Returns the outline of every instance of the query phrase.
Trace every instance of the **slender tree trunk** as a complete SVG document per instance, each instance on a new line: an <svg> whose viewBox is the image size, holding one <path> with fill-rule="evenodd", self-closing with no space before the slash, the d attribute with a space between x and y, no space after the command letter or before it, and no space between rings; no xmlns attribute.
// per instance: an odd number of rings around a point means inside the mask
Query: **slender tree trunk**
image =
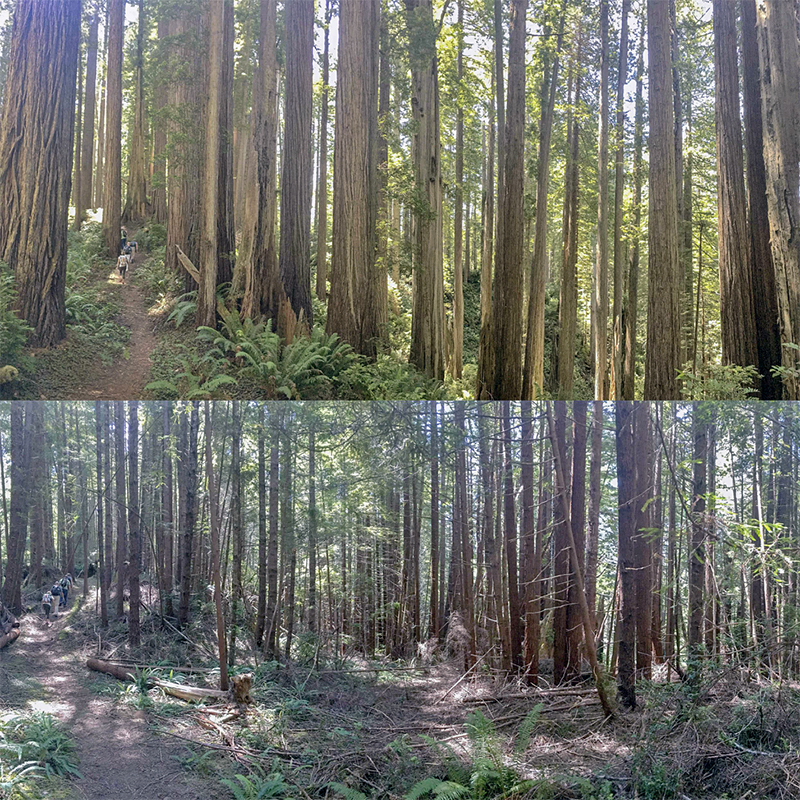
<svg viewBox="0 0 800 800"><path fill-rule="evenodd" d="M147 24L144 9L144 0L139 0L135 73L135 98L134 121L129 158L129 175L126 202L122 215L122 221L126 222L143 220L148 215L149 205L147 190L146 124L145 119L146 109L144 91L144 44Z"/></svg>
<svg viewBox="0 0 800 800"><path fill-rule="evenodd" d="M103 235L108 253L113 257L118 256L120 241L121 215L121 151L122 109L122 77L124 34L125 0L109 0L109 41L107 65L106 124L104 170L103 219Z"/></svg>
<svg viewBox="0 0 800 800"><path fill-rule="evenodd" d="M218 219L220 199L218 165L221 153L220 134L220 117L223 87L222 83L225 4L222 0L216 0L209 5L209 37L208 74L205 143L205 163L203 191L201 255L196 321L198 326L216 327L216 293L220 254L219 250Z"/></svg>
<svg viewBox="0 0 800 800"><path fill-rule="evenodd" d="M182 463L181 468L184 478L183 525L181 555L181 593L178 617L181 624L186 625L189 620L189 609L192 581L192 561L196 506L198 452L199 404L196 400L192 404L187 431L186 413L182 417L181 437L182 441L181 456Z"/></svg>
<svg viewBox="0 0 800 800"><path fill-rule="evenodd" d="M602 465L602 444L603 410L602 403L596 401L593 405L593 414L591 440L591 455L589 489L590 496L589 505L589 517L587 529L585 578L587 601L592 619L596 621L596 594L598 555L598 547L600 520L600 505L602 485L601 469Z"/></svg>
<svg viewBox="0 0 800 800"><path fill-rule="evenodd" d="M502 404L503 418L504 462L504 528L506 563L508 582L510 633L510 650L512 667L518 670L522 665L522 654L521 649L522 639L520 605L518 585L516 540L517 536L512 465L510 411L510 403L506 401Z"/></svg>
<svg viewBox="0 0 800 800"><path fill-rule="evenodd" d="M327 298L327 273L328 165L328 128L329 106L329 30L332 16L331 7L331 0L325 0L324 37L322 68L322 90L320 102L319 167L319 174L317 188L317 202L316 293L318 299L323 303Z"/></svg>
<svg viewBox="0 0 800 800"><path fill-rule="evenodd" d="M266 635L264 641L264 651L266 656L274 659L277 651L278 577L278 495L279 449L278 428L275 420L273 423L272 438L270 454L269 497L269 533L267 563Z"/></svg>
<svg viewBox="0 0 800 800"><path fill-rule="evenodd" d="M708 419L709 409L698 403L694 403L692 412L693 446L692 512L691 531L688 554L689 575L688 590L688 646L690 659L698 660L703 644L702 627L703 617L703 592L705 561L705 528L707 455L708 439Z"/></svg>
<svg viewBox="0 0 800 800"><path fill-rule="evenodd" d="M597 255L593 280L592 327L595 358L594 381L594 400L606 400L607 338L608 312L608 130L609 104L609 15L608 0L600 0L600 99L598 153L598 210Z"/></svg>
<svg viewBox="0 0 800 800"><path fill-rule="evenodd" d="M629 402L619 402L615 407L617 474L619 518L618 531L618 567L620 575L620 594L617 675L618 691L623 704L632 709L636 707L635 682L636 628L635 624L636 602L634 543L636 532L636 489L633 433L635 406Z"/></svg>
<svg viewBox="0 0 800 800"><path fill-rule="evenodd" d="M105 122L107 94L107 60L109 27L109 4L105 2L104 37L101 55L102 76L101 85L100 108L97 133L98 142L92 207L97 208L102 207L105 186L104 175L105 137Z"/></svg>
<svg viewBox="0 0 800 800"><path fill-rule="evenodd" d="M74 230L80 230L82 214L81 206L82 196L81 186L82 178L82 127L83 99L83 79L82 48L79 48L77 75L78 82L77 89L77 100L75 112L75 125L73 161L72 200L75 207Z"/></svg>
<svg viewBox="0 0 800 800"><path fill-rule="evenodd" d="M112 532L104 529L103 503L104 493L103 466L103 448L104 406L101 401L95 401L94 409L95 417L96 467L96 495L97 543L99 564L98 583L100 598L101 627L106 628L108 624L108 616L106 586L104 578L105 574L105 550L104 535L110 537Z"/></svg>
<svg viewBox="0 0 800 800"><path fill-rule="evenodd" d="M258 592L256 630L255 638L257 647L263 646L266 614L267 576L267 529L266 506L266 478L265 443L267 419L266 414L266 406L262 404L261 409L261 415L258 430L258 485L259 507L258 528L259 532L258 545Z"/></svg>
<svg viewBox="0 0 800 800"><path fill-rule="evenodd" d="M22 581L22 570L26 547L28 520L28 492L26 483L28 470L28 459L29 449L25 445L26 438L23 402L10 404L10 455L11 453L9 535L7 541L7 560L3 596L4 602L15 615L23 614L21 587Z"/></svg>
<svg viewBox="0 0 800 800"><path fill-rule="evenodd" d="M129 603L128 632L128 642L131 647L138 647L140 643L140 585L139 581L141 566L140 510L138 455L139 439L138 401L130 401L128 405L128 515L129 543L128 578L130 599ZM84 564L85 571L88 566Z"/></svg>
<svg viewBox="0 0 800 800"><path fill-rule="evenodd" d="M166 80L157 77L154 89L153 151L151 198L151 211L153 221L164 225L168 221L167 200L167 115L169 87ZM171 21L159 19L157 27L159 46L164 46L164 41L169 34Z"/></svg>
<svg viewBox="0 0 800 800"><path fill-rule="evenodd" d="M209 516L211 539L211 566L216 614L216 631L220 672L220 688L225 692L228 688L228 671L226 647L225 624L222 607L222 594L220 574L220 536L217 495L215 487L212 442L213 435L209 401L205 401L204 409L205 429L205 460L207 487L209 504ZM216 184L216 170L214 174Z"/></svg>
<svg viewBox="0 0 800 800"><path fill-rule="evenodd" d="M162 521L166 542L162 585L166 600L165 605L165 614L170 617L174 616L173 603L174 580L173 575L174 551L173 486L173 470L171 436L171 425L172 403L168 401L162 405L162 505Z"/></svg>
<svg viewBox="0 0 800 800"><path fill-rule="evenodd" d="M430 404L431 473L431 543L430 547L431 557L430 621L429 634L430 638L438 637L440 630L440 622L438 616L439 592L438 574L440 557L444 561L445 553L440 555L438 545L439 513L439 466L438 429L439 423L437 417L436 401L432 400Z"/></svg>
<svg viewBox="0 0 800 800"><path fill-rule="evenodd" d="M622 383L622 399L629 401L634 400L636 369L639 266L641 233L642 186L643 176L643 132L644 110L643 85L644 63L644 21L641 21L636 78L634 150L633 174L634 178L634 216L631 249L628 263L627 292L622 311L625 341Z"/></svg>
<svg viewBox="0 0 800 800"><path fill-rule="evenodd" d="M454 248L453 269L454 273L453 306L453 348L451 370L454 379L460 380L462 376L463 362L464 321L463 264L463 232L462 228L464 177L464 122L463 105L460 101L457 106L456 119L455 192L454 227ZM458 0L457 25L458 25L457 92L461 95L463 78L463 51L464 45L463 24L463 1Z"/></svg>
<svg viewBox="0 0 800 800"><path fill-rule="evenodd" d="M315 448L315 434L313 427L309 434L309 540L308 544L309 558L308 614L307 619L308 628L312 633L317 631L317 565L316 561L317 535L316 479Z"/></svg>
<svg viewBox="0 0 800 800"><path fill-rule="evenodd" d="M630 13L631 0L623 0L621 15L620 42L617 75L615 135L616 142L613 246L614 280L612 316L613 342L611 387L611 395L616 402L623 399L622 393L623 327L622 316L624 285L625 248L622 237L624 190L625 186L625 171L624 150L625 136L624 125L625 121L624 92L627 79L628 46L629 34L628 20Z"/></svg>

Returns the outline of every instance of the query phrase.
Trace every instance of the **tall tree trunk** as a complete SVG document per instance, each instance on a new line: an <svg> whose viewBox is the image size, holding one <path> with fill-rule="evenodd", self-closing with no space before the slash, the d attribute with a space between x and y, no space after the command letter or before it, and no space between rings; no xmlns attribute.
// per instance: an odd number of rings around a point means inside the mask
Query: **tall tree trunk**
<svg viewBox="0 0 800 800"><path fill-rule="evenodd" d="M598 151L598 211L597 254L593 279L592 328L595 359L594 378L594 400L606 400L607 338L608 308L608 127L609 105L609 44L608 39L609 15L608 0L600 0L600 97Z"/></svg>
<svg viewBox="0 0 800 800"><path fill-rule="evenodd" d="M375 289L378 282L376 272L384 267L376 262L377 180L377 118L378 40L380 7L377 0L341 0L336 98L336 137L334 157L334 176L333 231L331 265L331 288L326 327L329 333L336 333L357 352L372 359L376 358L381 314Z"/></svg>
<svg viewBox="0 0 800 800"><path fill-rule="evenodd" d="M504 532L509 604L510 653L512 668L519 669L522 665L522 653L521 649L522 639L520 606L518 585L517 548L516 543L517 535L512 466L510 409L510 403L507 401L502 404L504 455Z"/></svg>
<svg viewBox="0 0 800 800"><path fill-rule="evenodd" d="M627 79L629 27L628 22L630 12L631 0L622 0L620 39L617 76L615 135L616 143L613 246L614 280L612 316L613 351L611 364L612 370L611 382L612 386L611 396L617 401L622 400L622 383L623 335L622 316L624 285L625 248L622 238L623 210L625 179L624 145L625 141L624 122L625 124L624 92Z"/></svg>
<svg viewBox="0 0 800 800"><path fill-rule="evenodd" d="M110 537L112 532L104 529L103 500L104 496L103 461L103 446L104 406L101 401L95 401L94 409L95 417L96 465L96 490L97 506L96 510L97 526L97 542L99 566L98 583L100 598L101 628L108 627L107 597L105 579L105 548L104 535Z"/></svg>
<svg viewBox="0 0 800 800"><path fill-rule="evenodd" d="M3 600L13 613L18 615L23 613L21 588L22 580L22 570L26 547L28 522L28 496L27 482L29 448L25 446L26 439L24 413L24 404L20 402L10 404L10 455L11 453L9 534L7 541L7 561L5 579L3 586Z"/></svg>
<svg viewBox="0 0 800 800"><path fill-rule="evenodd" d="M220 571L220 534L217 493L215 487L212 441L213 435L209 401L205 401L204 408L205 462L209 509L209 517L211 540L211 566L216 614L216 631L220 672L220 688L225 692L228 688L228 672L225 631L225 624L222 607L222 595ZM216 169L214 173L214 181L216 185ZM212 32L214 28L213 22L211 26Z"/></svg>
<svg viewBox="0 0 800 800"><path fill-rule="evenodd" d="M317 630L317 564L316 560L317 538L316 476L316 465L315 432L312 427L309 433L309 536L308 547L309 555L308 598L307 605L308 611L307 622L309 630L314 634Z"/></svg>
<svg viewBox="0 0 800 800"><path fill-rule="evenodd" d="M182 414L181 441L181 471L183 475L183 527L181 547L181 592L178 619L183 626L189 622L189 609L192 581L192 560L196 511L197 474L198 456L199 401L193 401L187 426L186 414Z"/></svg>
<svg viewBox="0 0 800 800"><path fill-rule="evenodd" d="M120 241L121 213L121 151L122 109L122 77L124 34L125 0L109 0L109 42L107 62L106 125L105 143L103 211L103 235L108 253L113 257L118 256Z"/></svg>
<svg viewBox="0 0 800 800"><path fill-rule="evenodd" d="M438 573L440 556L444 561L445 553L440 555L438 545L439 511L439 466L438 429L439 423L437 417L436 400L431 400L430 405L431 474L431 541L430 550L431 554L430 603L430 621L429 634L430 638L438 637L440 630L440 622L438 616L439 592Z"/></svg>
<svg viewBox="0 0 800 800"><path fill-rule="evenodd" d="M171 435L171 425L172 403L168 401L162 405L162 505L162 521L166 542L162 585L166 599L165 604L165 612L167 616L172 617L174 613L173 608L173 595L174 583L173 574L174 552L174 539L175 535L173 513L173 469Z"/></svg>
<svg viewBox="0 0 800 800"><path fill-rule="evenodd" d="M601 469L602 465L602 444L603 410L602 403L596 401L593 405L593 415L591 439L591 455L589 489L590 496L589 507L589 517L587 529L585 578L587 601L592 619L596 621L596 595L599 529L600 525L600 505L602 485Z"/></svg>
<svg viewBox="0 0 800 800"><path fill-rule="evenodd" d="M114 401L115 455L115 497L117 512L117 531L116 552L117 574L116 599L116 617L121 618L124 614L124 589L126 577L127 549L127 518L125 451L125 410L123 401Z"/></svg>
<svg viewBox="0 0 800 800"><path fill-rule="evenodd" d="M80 210L84 211L92 206L93 191L92 176L94 161L94 150L97 70L99 13L96 9L91 20L88 40L84 115L82 141L82 151L81 166L82 170ZM76 212L76 218L80 219L80 215Z"/></svg>
<svg viewBox="0 0 800 800"><path fill-rule="evenodd" d="M266 478L265 445L267 419L266 414L266 406L262 403L258 431L258 487L259 505L258 528L259 533L258 542L258 592L256 629L255 638L257 647L263 646L266 614L267 574L267 529L266 506Z"/></svg>
<svg viewBox="0 0 800 800"><path fill-rule="evenodd" d="M728 0L713 0L713 20L715 51L716 104L717 202L720 284L720 304L723 363L745 367L758 364L753 291L748 254L748 234L746 216L742 132L740 119L738 57L736 42L736 5Z"/></svg>
<svg viewBox="0 0 800 800"><path fill-rule="evenodd" d="M675 399L679 397L678 375L681 343L679 269L678 261L677 210L675 171L674 120L672 97L670 38L671 27L669 5L665 0L648 0L649 109L650 117L649 153L650 157L648 302L648 324L644 398L649 399Z"/></svg>
<svg viewBox="0 0 800 800"><path fill-rule="evenodd" d="M800 216L800 68L800 57L795 4L782 0L759 0L757 11L762 89L762 102L767 195L773 260L775 268L780 329L781 333L784 392L786 399L800 400L800 382L798 378L798 359L795 347L800 341L800 238L798 231Z"/></svg>
<svg viewBox="0 0 800 800"><path fill-rule="evenodd" d="M327 264L328 192L328 128L329 106L329 30L332 16L331 0L325 0L324 37L322 68L322 89L320 101L319 166L317 189L317 229L316 266L316 296L323 303L327 298Z"/></svg>
<svg viewBox="0 0 800 800"><path fill-rule="evenodd" d="M279 268L284 291L291 307L286 309L288 316L285 329L278 328L288 341L293 338L291 329L296 321L310 329L313 321L311 302L310 271L310 222L313 166L312 151L312 76L314 1L310 0L285 0L286 42L285 113L284 145L289 147L284 154L281 184L280 246Z"/></svg>
<svg viewBox="0 0 800 800"><path fill-rule="evenodd" d="M414 254L411 345L409 361L428 377L444 380L444 313L442 247L442 190L440 140L438 72L432 0L405 0L409 37L418 43L411 55L411 93L412 113L415 127L412 142L413 181L417 195L413 228Z"/></svg>
<svg viewBox="0 0 800 800"><path fill-rule="evenodd" d="M689 539L688 562L689 567L688 594L688 646L690 659L698 660L703 644L702 628L703 616L703 592L705 561L705 528L707 456L708 436L708 419L709 409L702 404L694 403L692 411L693 447L692 511L691 532Z"/></svg>
<svg viewBox="0 0 800 800"><path fill-rule="evenodd" d="M649 402L637 403L634 419L634 447L636 491L634 550L636 606L636 673L647 680L651 677L652 653L652 614L653 526L652 522L653 498L653 472Z"/></svg>
<svg viewBox="0 0 800 800"><path fill-rule="evenodd" d="M0 130L0 261L5 261L14 273L17 296L14 310L33 327L31 345L38 347L51 347L65 337L65 293L67 236L75 112L75 87L80 35L80 0L19 0L14 17L6 90Z"/></svg>
<svg viewBox="0 0 800 800"><path fill-rule="evenodd" d="M515 0L512 4L509 41L509 69L507 118L505 129L505 159L504 194L502 199L503 241L497 257L492 316L494 327L495 369L492 393L493 399L506 400L519 399L522 393L522 365L521 361L524 270L524 202L523 198L525 95L525 29L528 0Z"/></svg>
<svg viewBox="0 0 800 800"><path fill-rule="evenodd" d="M454 278L453 301L453 350L451 362L451 372L454 379L460 380L462 376L463 364L464 319L463 266L463 229L464 151L464 122L463 105L460 101L457 106L456 119L455 188L454 229L454 251L453 264ZM458 25L457 92L461 96L463 77L463 51L464 45L463 24L463 1L458 0L457 25Z"/></svg>
<svg viewBox="0 0 800 800"><path fill-rule="evenodd" d="M631 247L628 263L627 290L622 312L625 341L622 383L622 398L630 402L634 399L636 371L636 358L639 268L641 233L642 186L643 178L643 132L644 110L643 85L644 63L644 36L645 26L642 20L640 31L636 78L634 149L633 175L634 179L634 216Z"/></svg>
<svg viewBox="0 0 800 800"><path fill-rule="evenodd" d="M128 187L125 206L122 215L122 221L126 222L144 220L148 213L149 205L147 194L147 171L146 136L144 82L144 45L147 23L144 10L144 0L139 0L135 72L135 97L134 120L129 158L129 172Z"/></svg>
<svg viewBox="0 0 800 800"><path fill-rule="evenodd" d="M761 78L757 33L755 0L741 0L743 89L746 156L749 251L752 295L754 305L758 367L761 374L761 400L778 400L782 398L781 378L773 374L772 369L781 364L781 344L774 265L771 249L764 152L762 113Z"/></svg>
<svg viewBox="0 0 800 800"><path fill-rule="evenodd" d="M208 72L205 142L205 164L203 186L202 228L200 269L200 284L198 288L196 324L216 328L216 303L217 277L220 259L218 221L220 199L218 165L221 153L220 134L220 115L222 103L223 40L224 34L225 2L216 0L209 5L209 39Z"/></svg>
<svg viewBox="0 0 800 800"><path fill-rule="evenodd" d="M234 85L233 74L235 61L234 50L235 43L234 0L223 0L222 62L219 119L219 156L217 168L218 191L217 228L218 267L216 276L217 286L231 282L233 277L236 245L236 235L234 215L234 171L233 138L234 122L233 101Z"/></svg>
<svg viewBox="0 0 800 800"><path fill-rule="evenodd" d="M82 213L81 208L82 193L81 189L82 175L82 128L83 100L83 77L84 79L81 48L79 48L78 63L78 73L77 100L75 112L75 126L73 164L72 198L75 207L74 230L80 230Z"/></svg>
<svg viewBox="0 0 800 800"><path fill-rule="evenodd" d="M580 573L585 573L586 446L587 438L587 401L579 401L572 404L573 422L573 456L570 518ZM571 563L567 611L567 664L565 677L572 678L580 675L582 634L581 629L581 613L579 591L585 591L585 586L580 590L574 563Z"/></svg>
<svg viewBox="0 0 800 800"><path fill-rule="evenodd" d="M264 652L267 657L274 658L277 650L278 578L278 484L279 462L279 444L277 420L272 420L272 438L270 454L269 491L269 532L267 562L266 634L264 641Z"/></svg>
<svg viewBox="0 0 800 800"><path fill-rule="evenodd" d="M634 543L636 532L636 490L633 429L635 406L629 402L618 402L615 407L617 478L619 516L618 531L618 569L620 574L619 641L617 668L617 679L619 694L623 704L632 709L636 707L635 682L636 628L635 624L636 606Z"/></svg>
<svg viewBox="0 0 800 800"><path fill-rule="evenodd" d="M565 15L562 7L555 56L550 74L549 97L546 104L542 103L538 146L537 209L534 236L534 247L531 265L530 283L522 392L523 399L531 399L534 395L542 392L544 384L544 310L547 267L547 201L549 186L550 147L555 105L555 98L560 66L560 55ZM520 285L513 290L518 294ZM541 94L544 99L545 91L544 86Z"/></svg>
<svg viewBox="0 0 800 800"><path fill-rule="evenodd" d="M138 401L130 401L128 407L128 518L129 540L128 576L130 600L129 605L129 613L128 642L131 647L138 647L140 643L140 586L141 554L140 521L139 469L138 461L139 437ZM84 564L85 571L88 566Z"/></svg>
<svg viewBox="0 0 800 800"><path fill-rule="evenodd" d="M169 89L167 82L163 79L156 78L157 82L154 88L153 147L152 181L151 188L151 211L153 221L164 225L168 221L167 200L167 112ZM159 44L163 45L166 38L169 34L171 21L159 18L157 29Z"/></svg>

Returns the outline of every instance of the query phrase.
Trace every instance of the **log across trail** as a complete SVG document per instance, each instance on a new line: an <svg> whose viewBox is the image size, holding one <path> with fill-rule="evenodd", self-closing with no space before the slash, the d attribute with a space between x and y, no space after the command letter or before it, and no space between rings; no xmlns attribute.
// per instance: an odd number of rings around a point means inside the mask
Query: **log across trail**
<svg viewBox="0 0 800 800"><path fill-rule="evenodd" d="M114 703L113 699L98 692L97 686L92 687L92 673L86 670L77 635L65 630L66 614L59 618L48 628L39 616L29 615L23 620L24 632L13 646L0 650L0 693L6 710L25 712L36 711L52 714L63 723L75 741L81 777L69 783L71 793L64 800L107 800L112 797L133 800L195 800L199 797L217 797L205 782L183 769L177 758L186 755L185 744L155 734L148 726L144 712Z"/></svg>

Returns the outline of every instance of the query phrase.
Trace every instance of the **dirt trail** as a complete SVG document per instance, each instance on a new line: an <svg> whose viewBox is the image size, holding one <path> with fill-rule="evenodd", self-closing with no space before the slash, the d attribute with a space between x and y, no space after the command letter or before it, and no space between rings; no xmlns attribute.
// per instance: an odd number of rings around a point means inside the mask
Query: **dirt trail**
<svg viewBox="0 0 800 800"><path fill-rule="evenodd" d="M85 656L77 645L71 644L67 633L59 639L59 633L66 621L64 614L48 628L39 616L28 615L24 618L22 634L12 646L0 651L0 697L5 694L3 683L11 684L7 695L14 701L20 699L13 691L14 684L28 684L26 709L51 713L67 725L75 740L82 778L70 782L73 800L108 800L113 797L131 800L191 800L210 796L200 781L186 773L175 757L187 753L179 744L153 733L148 726L144 712L115 705L112 700L92 692L86 685L91 675L85 667Z"/></svg>
<svg viewBox="0 0 800 800"><path fill-rule="evenodd" d="M153 332L154 322L149 316L144 294L132 281L138 263L144 263L144 256L139 253L134 256L124 284L114 268L109 275L109 282L114 284L115 291L119 293L121 306L119 323L130 330L130 339L127 345L126 357L107 366L98 366L96 373L90 376L87 383L77 388L70 399L81 400L128 400L141 398L144 388L148 381L151 363L150 357L158 342ZM132 232L129 239L135 240L136 232Z"/></svg>

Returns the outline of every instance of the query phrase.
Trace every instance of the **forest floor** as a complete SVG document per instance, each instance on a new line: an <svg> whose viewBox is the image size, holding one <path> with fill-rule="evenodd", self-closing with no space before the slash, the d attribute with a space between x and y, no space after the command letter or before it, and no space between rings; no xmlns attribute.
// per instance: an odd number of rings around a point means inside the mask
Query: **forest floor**
<svg viewBox="0 0 800 800"><path fill-rule="evenodd" d="M235 671L253 671L252 704L224 717L210 706L185 704L153 688L148 692L86 668L86 657L98 655L127 663L191 665L193 675L162 668L161 678L215 687L220 679L211 656L213 624L208 609L196 610L194 623L178 636L159 620L157 592L143 585L142 647L133 652L126 648L126 621L117 620L101 633L95 612L94 580L87 603L48 627L33 613L24 618L21 638L0 655L0 708L49 712L63 722L75 740L82 778L70 782L61 797L77 800L124 797L134 800L252 797L270 781L283 787L263 796L355 800L404 797L421 781L451 780L473 790L452 797L492 800L500 797L530 800L610 800L617 798L696 800L800 798L800 685L768 682L726 667L710 671L701 684L640 682L638 708L604 721L594 690L586 684L554 689L493 681L489 674L462 681L461 657L435 662L371 662L352 652L345 658L323 658L311 640L299 639L293 661L259 662L239 649Z"/></svg>

